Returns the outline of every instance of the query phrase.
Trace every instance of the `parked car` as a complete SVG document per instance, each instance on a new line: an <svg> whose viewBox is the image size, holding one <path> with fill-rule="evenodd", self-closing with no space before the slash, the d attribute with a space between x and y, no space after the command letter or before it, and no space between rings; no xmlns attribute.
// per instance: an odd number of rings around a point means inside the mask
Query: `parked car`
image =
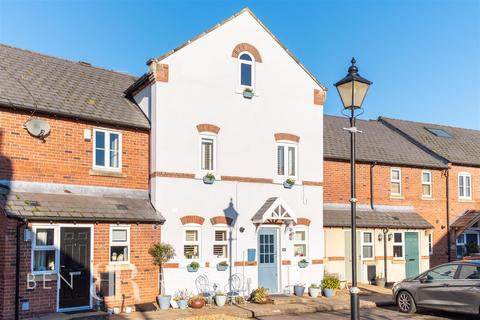
<svg viewBox="0 0 480 320"><path fill-rule="evenodd" d="M412 313L416 312L417 307L436 309L447 311L474 314L480 315L480 261L458 261L439 265L417 276L395 283L392 289L393 293L393 298L400 311L406 313Z"/></svg>

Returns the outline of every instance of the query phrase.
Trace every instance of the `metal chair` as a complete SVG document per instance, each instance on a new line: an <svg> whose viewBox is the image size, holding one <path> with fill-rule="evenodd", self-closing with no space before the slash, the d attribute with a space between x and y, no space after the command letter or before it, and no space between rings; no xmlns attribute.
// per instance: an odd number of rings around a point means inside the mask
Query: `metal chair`
<svg viewBox="0 0 480 320"><path fill-rule="evenodd" d="M207 303L212 304L216 289L219 287L216 283L210 283L207 276L205 275L201 275L196 278L195 283L196 288L198 293L204 296L207 301Z"/></svg>
<svg viewBox="0 0 480 320"><path fill-rule="evenodd" d="M242 274L233 274L224 288L228 299L232 302L232 300L236 297L240 296L244 296L246 290L245 287L245 283L244 278Z"/></svg>

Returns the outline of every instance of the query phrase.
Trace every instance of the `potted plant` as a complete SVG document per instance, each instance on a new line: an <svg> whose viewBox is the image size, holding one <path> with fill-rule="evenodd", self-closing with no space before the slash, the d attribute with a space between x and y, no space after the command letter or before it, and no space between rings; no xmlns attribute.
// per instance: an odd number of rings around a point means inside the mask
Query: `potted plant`
<svg viewBox="0 0 480 320"><path fill-rule="evenodd" d="M253 89L248 87L244 89L243 94L244 98L251 99L253 98L254 94Z"/></svg>
<svg viewBox="0 0 480 320"><path fill-rule="evenodd" d="M189 299L189 306L195 309L201 309L205 304L205 297L204 299L203 295L200 294L194 296Z"/></svg>
<svg viewBox="0 0 480 320"><path fill-rule="evenodd" d="M159 294L157 298L160 309L168 309L170 306L171 295L164 295L163 270L162 265L166 263L175 257L175 251L170 244L162 243L154 243L149 249L149 253L153 258L153 263L159 266Z"/></svg>
<svg viewBox="0 0 480 320"><path fill-rule="evenodd" d="M177 291L174 297L174 299L177 303L179 307L179 308L183 310L187 308L188 306L189 295L187 289L183 290L181 290Z"/></svg>
<svg viewBox="0 0 480 320"><path fill-rule="evenodd" d="M303 296L305 291L305 285L300 283L298 283L294 285L294 294L297 296Z"/></svg>
<svg viewBox="0 0 480 320"><path fill-rule="evenodd" d="M294 186L295 182L293 179L289 178L285 180L283 184L284 188L289 189L290 189Z"/></svg>
<svg viewBox="0 0 480 320"><path fill-rule="evenodd" d="M385 287L386 281L385 283L385 279L382 274L381 272L379 276L376 276L375 280L375 284L380 287Z"/></svg>
<svg viewBox="0 0 480 320"><path fill-rule="evenodd" d="M217 270L219 271L223 271L227 270L228 266L229 266L227 262L228 261L223 261L217 264Z"/></svg>
<svg viewBox="0 0 480 320"><path fill-rule="evenodd" d="M250 296L250 301L259 304L266 304L271 302L271 300L268 293L268 289L263 287L259 287L253 291L252 292Z"/></svg>
<svg viewBox="0 0 480 320"><path fill-rule="evenodd" d="M316 298L318 297L320 293L320 289L321 289L319 285L314 283L309 286L309 294L312 298Z"/></svg>
<svg viewBox="0 0 480 320"><path fill-rule="evenodd" d="M326 275L322 281L322 285L323 293L325 297L329 298L334 296L334 290L340 288L340 281L337 276L331 275Z"/></svg>
<svg viewBox="0 0 480 320"><path fill-rule="evenodd" d="M226 301L226 294L220 291L215 293L215 302L217 306L221 307L225 305Z"/></svg>
<svg viewBox="0 0 480 320"><path fill-rule="evenodd" d="M200 264L198 262L194 261L192 262L188 265L187 264L187 268L188 272L197 272L200 266Z"/></svg>
<svg viewBox="0 0 480 320"><path fill-rule="evenodd" d="M298 266L301 268L306 268L309 264L309 262L305 259L303 259L298 262Z"/></svg>
<svg viewBox="0 0 480 320"><path fill-rule="evenodd" d="M203 178L203 182L206 184L213 184L215 180L215 175L212 173L207 173Z"/></svg>

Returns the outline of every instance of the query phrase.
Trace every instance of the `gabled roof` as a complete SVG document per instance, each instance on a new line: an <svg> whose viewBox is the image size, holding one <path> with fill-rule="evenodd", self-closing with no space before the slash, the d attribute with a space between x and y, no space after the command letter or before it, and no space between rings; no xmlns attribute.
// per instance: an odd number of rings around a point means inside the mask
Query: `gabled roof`
<svg viewBox="0 0 480 320"><path fill-rule="evenodd" d="M480 210L468 210L465 212L456 219L450 226L453 229L459 234L463 233L465 230L471 227L480 221Z"/></svg>
<svg viewBox="0 0 480 320"><path fill-rule="evenodd" d="M417 122L381 117L378 120L397 130L417 144L429 149L434 153L452 163L461 165L472 166L480 166L480 131L475 130L435 124ZM449 137L435 134L435 132L445 132Z"/></svg>
<svg viewBox="0 0 480 320"><path fill-rule="evenodd" d="M31 111L36 110L41 113L123 126L139 128L149 128L149 122L139 107L125 97L124 91L135 82L136 77L129 75L95 67L83 62L75 62L0 44L0 106L5 107Z"/></svg>
<svg viewBox="0 0 480 320"><path fill-rule="evenodd" d="M252 222L257 224L261 224L268 221L290 221L297 222L297 217L284 201L277 197L272 197L267 199L252 218Z"/></svg>
<svg viewBox="0 0 480 320"><path fill-rule="evenodd" d="M447 163L434 155L423 150L403 137L403 136L379 122L374 120L356 120L356 126L363 132L356 135L357 142L356 157L357 161L374 162L387 164L439 168L447 168ZM326 115L324 115L324 158L329 159L350 160L350 133L343 128L350 127L349 118Z"/></svg>
<svg viewBox="0 0 480 320"><path fill-rule="evenodd" d="M274 35L261 21L249 8L245 8L228 18L206 31L198 35L159 57L150 59L147 61L147 65L154 61L160 61L173 54L195 41L199 39L227 23L235 18L240 15L246 12L250 14L270 36L283 48L286 52L309 76L314 82L324 90L327 91L328 89L309 71L307 69ZM130 93L132 92L141 85L141 83L148 80L148 73L143 76L130 88L125 92Z"/></svg>

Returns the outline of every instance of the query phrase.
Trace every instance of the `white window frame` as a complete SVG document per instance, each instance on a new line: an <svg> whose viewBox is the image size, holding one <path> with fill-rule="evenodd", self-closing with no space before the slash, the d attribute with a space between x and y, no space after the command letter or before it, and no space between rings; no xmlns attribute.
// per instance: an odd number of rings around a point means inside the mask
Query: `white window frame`
<svg viewBox="0 0 480 320"><path fill-rule="evenodd" d="M58 266L59 262L59 240L60 242L59 235L59 228L55 226L47 225L33 225L32 228L33 237L32 241L31 260L31 268L32 274L37 275L41 275L56 274L59 270ZM54 270L34 271L35 257L35 251L50 251L55 250L55 266ZM36 234L38 229L48 229L53 230L54 234L54 240L53 245L49 246L37 246L36 241Z"/></svg>
<svg viewBox="0 0 480 320"><path fill-rule="evenodd" d="M470 173L466 172L460 172L458 175L458 197L459 199L470 200L472 199L472 194L473 190L472 185L472 177ZM466 196L466 180L467 176L469 180L469 196ZM464 193L462 196L461 191L461 185L460 181L462 177L464 182L463 189Z"/></svg>
<svg viewBox="0 0 480 320"><path fill-rule="evenodd" d="M391 168L390 173L390 194L393 196L401 196L402 194L402 178L401 169L399 168ZM392 183L399 183L399 188L400 192L398 193L394 193L392 190ZM399 178L397 179L393 179L392 175L394 171L398 171L399 175Z"/></svg>
<svg viewBox="0 0 480 320"><path fill-rule="evenodd" d="M275 147L275 172L277 179L283 182L283 180L290 178L296 181L298 178L299 157L298 156L299 152L298 151L298 143L293 142L289 141L277 141ZM289 167L288 150L289 147L293 147L294 149L295 164L294 168L295 172L295 175L289 175L288 172ZM284 157L284 163L283 168L284 174L280 175L278 172L278 147L283 145L284 151L283 149Z"/></svg>
<svg viewBox="0 0 480 320"><path fill-rule="evenodd" d="M429 255L432 256L433 254L433 234L432 232L428 234L428 243Z"/></svg>
<svg viewBox="0 0 480 320"><path fill-rule="evenodd" d="M293 254L295 258L302 259L308 259L309 253L309 248L308 241L309 231L307 227L298 226L294 228L294 230L295 234L293 242L293 247L294 251ZM305 245L305 256L296 256L295 249L295 245ZM296 237L296 232L304 232L305 234L305 240L297 240Z"/></svg>
<svg viewBox="0 0 480 320"><path fill-rule="evenodd" d="M421 174L421 183L422 187L421 196L425 198L431 198L433 193L432 186L432 176L431 171L427 170L423 170ZM426 195L424 194L423 193L423 186L428 184L430 193ZM424 181L424 174L428 174L429 176L429 181Z"/></svg>
<svg viewBox="0 0 480 320"><path fill-rule="evenodd" d="M110 226L109 235L109 264L130 264L131 251L130 240L130 226L126 225L112 225ZM114 246L127 246L128 250L127 248L128 255L127 259L122 261L111 261L111 247ZM127 241L115 242L113 240L113 230L126 230L127 232Z"/></svg>
<svg viewBox="0 0 480 320"><path fill-rule="evenodd" d="M230 231L228 227L225 225L216 225L213 229L213 236L212 255L215 260L222 261L228 261L230 252L229 240L229 235ZM214 251L214 246L216 245L226 245L226 249L227 257L219 257L215 256ZM224 241L216 241L215 237L215 233L218 231L225 231L226 233L226 240ZM200 246L199 248L199 253L200 251Z"/></svg>
<svg viewBox="0 0 480 320"><path fill-rule="evenodd" d="M375 247L374 242L375 244L374 237L375 235L373 231L363 231L361 234L361 259L364 260L374 260L375 258ZM372 257L364 257L363 252L363 247L366 246L371 246L372 248ZM364 234L365 234L367 233L371 234L371 242L365 242L364 239Z"/></svg>
<svg viewBox="0 0 480 320"><path fill-rule="evenodd" d="M184 260L191 262L192 261L200 261L202 257L201 232L201 226L197 225L186 225L184 226L183 235L182 256ZM198 245L198 258L187 258L185 255L185 246L187 245ZM197 237L198 235L197 241L187 241L186 238L186 234L188 230L193 230L197 231Z"/></svg>
<svg viewBox="0 0 480 320"><path fill-rule="evenodd" d="M404 232L394 232L393 234L393 238L392 253L393 259L398 260L404 260L405 258L405 246L404 244L405 240L405 236ZM395 257L394 254L394 246L401 246L402 250L402 257ZM402 241L400 242L396 242L395 239L395 234L397 234L397 233L402 235Z"/></svg>
<svg viewBox="0 0 480 320"><path fill-rule="evenodd" d="M212 133L205 132L203 132L199 134L199 172L203 175L210 173L216 175L217 169L217 135L216 135ZM213 164L213 170L207 170L202 168L203 155L202 152L202 143L203 139L211 139L213 142L212 158Z"/></svg>
<svg viewBox="0 0 480 320"><path fill-rule="evenodd" d="M238 84L241 89L251 88L253 91L255 87L255 71L256 63L255 58L250 52L246 51L241 51L243 52L240 52L237 59L238 61ZM241 81L242 77L242 73L241 68L242 63L251 65L251 86L243 85ZM248 61L240 59L240 58L243 54L247 54L251 57L252 61Z"/></svg>
<svg viewBox="0 0 480 320"><path fill-rule="evenodd" d="M122 172L122 133L118 131L96 128L94 128L93 131L93 168L100 170L109 171ZM105 135L105 147L104 151L105 159L105 166L100 166L96 164L96 132L103 132ZM118 134L119 138L119 143L118 158L119 156L118 168L110 166L110 133Z"/></svg>

